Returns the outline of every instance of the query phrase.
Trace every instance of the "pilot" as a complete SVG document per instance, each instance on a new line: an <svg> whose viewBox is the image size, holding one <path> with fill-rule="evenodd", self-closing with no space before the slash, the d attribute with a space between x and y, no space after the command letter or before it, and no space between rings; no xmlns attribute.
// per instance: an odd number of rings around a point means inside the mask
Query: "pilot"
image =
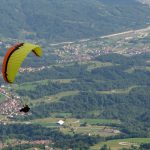
<svg viewBox="0 0 150 150"><path fill-rule="evenodd" d="M25 113L29 112L30 109L28 105L24 105L24 107L20 109L20 112L24 112Z"/></svg>

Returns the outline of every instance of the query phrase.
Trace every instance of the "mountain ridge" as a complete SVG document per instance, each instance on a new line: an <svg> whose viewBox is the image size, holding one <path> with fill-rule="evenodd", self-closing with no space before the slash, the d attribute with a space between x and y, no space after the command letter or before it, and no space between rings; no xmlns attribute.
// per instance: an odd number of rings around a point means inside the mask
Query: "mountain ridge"
<svg viewBox="0 0 150 150"><path fill-rule="evenodd" d="M0 37L7 37L23 39L47 39L53 42L57 42L87 38L123 31L134 28L139 28L145 26L149 23L148 19L150 16L150 11L149 7L137 2L133 0L127 0L126 2L117 0L113 1L109 0L105 1L101 0L97 1L98 0L89 1L91 0L80 0L74 1L72 0L68 1L64 0L59 2L53 0L37 1L33 0L29 1L21 0L8 1L0 0L0 33Z"/></svg>

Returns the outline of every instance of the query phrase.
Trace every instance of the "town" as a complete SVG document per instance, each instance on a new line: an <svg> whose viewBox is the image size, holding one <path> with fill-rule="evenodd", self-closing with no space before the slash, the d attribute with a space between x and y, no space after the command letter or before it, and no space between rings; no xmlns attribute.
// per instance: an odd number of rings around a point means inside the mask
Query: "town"
<svg viewBox="0 0 150 150"><path fill-rule="evenodd" d="M53 44L42 40L38 40L36 41L30 40L26 42L37 43L43 48L43 57L49 57L47 56L56 57L55 61L53 62L56 64L60 63L60 64L72 62L81 62L91 60L100 55L102 55L112 53L116 53L124 55L129 56L135 55L143 53L150 52L150 45L149 41L150 37L150 26L147 27L143 29L134 30L131 30L124 32L114 34L98 37L94 39L82 39L77 41L69 42L65 42ZM2 53L1 52L0 56L1 63L6 50L13 44L20 41L16 39L0 39L0 49ZM44 65L37 67L39 68L27 67L22 67L19 72L31 72L40 71L47 68L48 67L45 63Z"/></svg>
<svg viewBox="0 0 150 150"><path fill-rule="evenodd" d="M5 85L1 85L0 90L0 94L4 96L3 100L4 101L0 103L0 114L1 116L0 123L5 125L8 120L8 119L12 119L16 117L17 116L21 115L21 116L25 115L25 114L19 111L22 106L21 101L21 100L20 96L18 96L10 92L7 88L9 88L8 86L6 87Z"/></svg>
<svg viewBox="0 0 150 150"><path fill-rule="evenodd" d="M149 41L150 37L150 27L147 27L147 28L136 30L132 30L125 32L118 33L104 36L96 38L97 39L87 39L81 40L73 43L63 44L59 44L60 48L54 49L56 55L63 59L58 61L60 63L64 63L78 61L84 61L91 60L97 56L112 53L116 53L124 55L129 56L135 55L143 53L150 52L150 45ZM56 46L55 44L54 48Z"/></svg>

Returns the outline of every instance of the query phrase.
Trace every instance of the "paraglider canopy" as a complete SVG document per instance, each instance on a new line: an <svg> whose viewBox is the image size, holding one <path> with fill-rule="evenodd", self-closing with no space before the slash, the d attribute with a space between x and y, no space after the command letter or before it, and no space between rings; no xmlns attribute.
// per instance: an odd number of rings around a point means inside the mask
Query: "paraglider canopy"
<svg viewBox="0 0 150 150"><path fill-rule="evenodd" d="M13 83L15 79L16 75L18 72L20 67L24 60L31 51L35 54L35 55L40 57L42 54L42 50L40 46L28 43L18 43L9 48L4 58L2 66L2 74L5 81L9 83Z"/></svg>

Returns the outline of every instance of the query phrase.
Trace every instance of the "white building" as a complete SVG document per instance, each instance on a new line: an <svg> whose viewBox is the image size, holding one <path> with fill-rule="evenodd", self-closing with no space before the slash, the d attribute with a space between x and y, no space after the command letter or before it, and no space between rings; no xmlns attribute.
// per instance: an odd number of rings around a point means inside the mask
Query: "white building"
<svg viewBox="0 0 150 150"><path fill-rule="evenodd" d="M62 125L64 124L64 121L63 120L59 120L57 123L57 124Z"/></svg>
<svg viewBox="0 0 150 150"><path fill-rule="evenodd" d="M1 88L4 88L6 86L2 85L1 84Z"/></svg>

